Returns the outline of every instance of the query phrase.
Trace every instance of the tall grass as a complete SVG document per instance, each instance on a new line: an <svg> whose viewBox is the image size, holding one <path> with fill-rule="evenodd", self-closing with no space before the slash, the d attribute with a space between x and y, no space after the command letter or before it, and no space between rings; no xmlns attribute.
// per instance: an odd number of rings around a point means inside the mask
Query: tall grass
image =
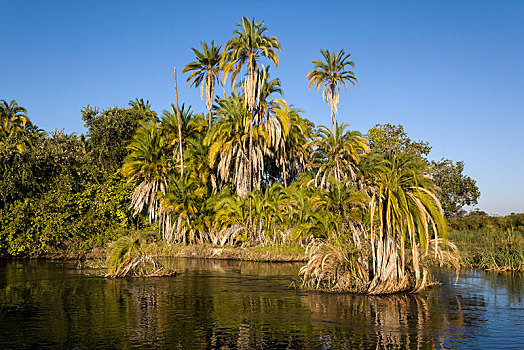
<svg viewBox="0 0 524 350"><path fill-rule="evenodd" d="M501 270L524 271L524 233L516 230L509 229L504 231L482 230L474 230L450 231L449 235L449 239L455 243L461 252L461 259L460 264L465 267L478 268L490 270Z"/></svg>

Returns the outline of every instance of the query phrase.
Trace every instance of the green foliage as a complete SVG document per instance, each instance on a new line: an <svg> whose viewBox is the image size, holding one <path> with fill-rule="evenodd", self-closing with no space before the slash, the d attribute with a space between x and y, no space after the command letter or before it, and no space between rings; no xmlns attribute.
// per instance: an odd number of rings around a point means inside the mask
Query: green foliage
<svg viewBox="0 0 524 350"><path fill-rule="evenodd" d="M450 227L455 230L465 231L466 230L479 230L492 232L509 231L507 230L524 232L524 213L514 213L504 216L491 216L482 211L475 210L465 215L459 216L449 219Z"/></svg>
<svg viewBox="0 0 524 350"><path fill-rule="evenodd" d="M88 128L86 145L94 166L92 170L97 176L112 174L120 168L127 153L127 146L140 122L146 122L152 120L156 120L156 113L150 109L149 101L137 100L130 102L130 108L125 109L116 107L105 109L101 113L97 107L93 108L89 106L85 107L82 111L82 118L85 122L85 126Z"/></svg>
<svg viewBox="0 0 524 350"><path fill-rule="evenodd" d="M119 270L123 266L128 263L134 258L141 254L141 238L136 235L131 237L129 236L125 236L121 237L112 244L110 248L108 257L107 262L107 268L109 273L113 274Z"/></svg>
<svg viewBox="0 0 524 350"><path fill-rule="evenodd" d="M122 159L118 154L125 150L126 138L135 133L132 120L147 119L154 115L148 103L136 99L129 110L114 108L100 113L88 107L84 111L91 138L86 141L84 137L57 131L47 135L38 130L25 115L25 111L13 102L8 106L10 110L2 109L2 115L12 115L7 119L2 117L10 132L0 132L0 197L1 222L0 227L0 251L14 256L51 254L73 250L84 252L94 247L102 247L116 235L118 230L132 226L132 220L128 208L133 186L126 183L120 175L109 170L121 168ZM105 146L108 153L106 160L110 160L113 164L98 162ZM21 148L13 145L15 133L22 143L30 146ZM127 115L126 120L131 125L125 126L116 122L119 116ZM24 128L24 132L14 133L15 127ZM23 138L30 139L26 143Z"/></svg>
<svg viewBox="0 0 524 350"><path fill-rule="evenodd" d="M480 191L476 185L476 181L463 173L464 167L464 162L454 162L448 159L441 159L439 162L431 161L431 174L435 183L439 188L439 192L440 198L445 215L449 218L458 216L464 205L475 205L480 195Z"/></svg>
<svg viewBox="0 0 524 350"><path fill-rule="evenodd" d="M431 148L427 142L421 141L413 141L409 138L402 125L378 124L368 131L367 135L372 152L389 154L392 155L399 155L403 153L408 153L415 156L424 157L430 153Z"/></svg>
<svg viewBox="0 0 524 350"><path fill-rule="evenodd" d="M44 193L39 196L16 201L3 210L1 219L0 230L0 250L16 256L58 253L69 249L71 245L76 245L75 249L84 252L95 247L102 247L117 235L119 229L132 227L132 219L128 209L131 195L132 187L119 176L114 176L102 184L86 184L82 192L72 193L67 189L55 189Z"/></svg>

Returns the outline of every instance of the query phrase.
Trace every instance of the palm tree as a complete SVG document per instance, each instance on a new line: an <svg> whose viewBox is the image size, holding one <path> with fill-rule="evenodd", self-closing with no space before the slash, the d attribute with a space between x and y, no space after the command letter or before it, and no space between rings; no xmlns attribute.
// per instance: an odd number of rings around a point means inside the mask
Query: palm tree
<svg viewBox="0 0 524 350"><path fill-rule="evenodd" d="M209 155L210 166L217 169L218 182L221 187L226 184L231 184L239 197L246 197L250 192L250 186L246 179L251 171L254 184L259 188L264 167L264 152L267 148L267 134L262 127L252 127L252 117L245 107L242 98L237 94L233 93L231 97L218 100L214 112L218 117L213 127L206 137L205 142L210 146ZM251 139L252 157L249 162L249 149Z"/></svg>
<svg viewBox="0 0 524 350"><path fill-rule="evenodd" d="M236 25L239 27L234 33L234 37L227 42L223 55L224 67L224 74L223 79L226 80L229 72L232 71L232 82L231 86L233 87L237 76L241 71L243 66L246 65L246 72L244 82L244 98L245 104L252 116L249 125L248 171L247 175L247 187L249 193L253 188L253 164L254 160L253 139L253 124L256 111L255 111L260 95L260 85L258 82L259 73L258 60L261 56L270 59L278 68L278 62L277 50L281 50L277 37L269 37L265 35L267 28L263 26L264 22L255 23L255 19L250 20L244 16L241 23ZM251 220L251 208L250 210L250 222Z"/></svg>
<svg viewBox="0 0 524 350"><path fill-rule="evenodd" d="M23 152L25 149L33 147L34 141L43 133L35 127L27 115L27 110L23 107L19 106L16 101L12 100L9 104L4 100L0 100L0 144L2 144L8 148L12 148L19 153Z"/></svg>
<svg viewBox="0 0 524 350"><path fill-rule="evenodd" d="M203 198L206 192L206 188L201 186L200 182L190 177L187 174L182 177L170 177L165 193L159 193L159 197L161 205L161 209L164 214L169 216L168 220L164 220L165 225L166 239L169 241L182 241L183 244L190 243L195 243L197 235L195 231L193 222L200 210L203 204ZM200 234L200 243L204 243ZM176 223L174 225L170 224L172 220Z"/></svg>
<svg viewBox="0 0 524 350"><path fill-rule="evenodd" d="M23 107L19 106L17 102L13 100L8 104L6 100L0 100L0 117L1 125L4 130L8 129L10 125L16 125L23 128L27 125L32 126L31 122L27 116L27 110Z"/></svg>
<svg viewBox="0 0 524 350"><path fill-rule="evenodd" d="M192 48L197 60L192 62L185 66L182 73L191 72L191 73L187 79L188 84L192 80L189 89L193 86L200 87L201 100L205 89L206 93L206 106L208 110L209 128L211 128L211 111L213 104L215 80L219 80L219 75L221 59L221 46L215 46L212 40L210 46L206 43L200 43L202 50L201 52L194 48Z"/></svg>
<svg viewBox="0 0 524 350"><path fill-rule="evenodd" d="M142 115L146 116L151 120L155 122L159 121L156 119L157 113L153 111L152 112L151 105L149 101L149 100L144 101L143 97L142 99L135 98L135 100L130 100L128 104L132 109L136 111Z"/></svg>
<svg viewBox="0 0 524 350"><path fill-rule="evenodd" d="M127 181L134 181L139 183L135 189L132 196L131 207L134 211L135 216L147 208L149 222L153 222L158 218L159 210L159 203L157 199L158 192L165 193L167 182L167 170L168 172L167 159L164 147L165 143L165 139L160 128L154 122L144 123L142 122L128 147L129 153L124 162L122 169L122 174L130 180Z"/></svg>
<svg viewBox="0 0 524 350"><path fill-rule="evenodd" d="M283 142L273 144L275 151L275 160L280 170L280 176L284 182L284 187L288 187L288 178L292 179L305 169L309 156L312 151L310 140L313 124L299 115L304 111L295 108L282 100L275 101L276 107L274 110L273 118L279 121L282 129L282 136Z"/></svg>
<svg viewBox="0 0 524 350"><path fill-rule="evenodd" d="M269 37L265 35L267 28L263 26L264 22L255 23L254 17L251 21L247 17L243 16L241 23L237 24L238 29L233 33L234 37L227 42L223 55L224 83L227 78L229 72L232 72L231 85L233 88L237 76L245 65L246 71L244 82L244 96L246 105L252 113L257 105L258 86L259 66L258 58L265 57L272 61L278 68L278 62L277 50L281 50L277 37Z"/></svg>
<svg viewBox="0 0 524 350"><path fill-rule="evenodd" d="M435 257L444 257L439 250L440 237L446 238L447 228L434 183L424 172L426 165L420 160L408 154L388 156L373 154L364 165L368 176L373 180L374 188L370 205L371 217L371 234L372 268L370 272L371 280L367 291L372 294L381 294L409 290L417 291L423 288L426 282L426 270L422 268L422 277L420 273L420 260L427 254L432 236L434 244ZM411 248L409 255L411 262L410 270L415 274L414 282L410 281L406 265L406 245ZM423 253L419 257L419 248Z"/></svg>
<svg viewBox="0 0 524 350"><path fill-rule="evenodd" d="M326 187L327 183L327 179L330 175L337 181L356 180L357 168L362 156L369 151L369 147L365 138L357 131L346 131L348 125L343 123L340 125L337 123L334 135L326 126L320 126L315 139L312 143L315 149L311 156L311 167L316 170L316 175L314 180L315 186L322 188Z"/></svg>
<svg viewBox="0 0 524 350"><path fill-rule="evenodd" d="M310 89L315 83L317 91L322 86L323 99L330 105L332 122L332 133L335 134L335 117L338 111L338 106L341 84L347 89L346 82L349 82L355 86L359 82L352 71L346 70L346 66L354 67L354 62L349 59L350 55L341 50L337 53L333 53L328 50L320 50L324 58L324 62L317 60L313 60L314 68L306 77L310 80L309 85Z"/></svg>
<svg viewBox="0 0 524 350"><path fill-rule="evenodd" d="M180 154L180 150L183 150L193 146L201 139L200 135L205 128L205 119L203 119L202 115L193 115L191 108L184 105L179 109L178 114L176 108L172 103L171 108L171 112L164 110L161 122L160 123L160 128L165 139L166 145L169 151L171 151L173 159L180 159L183 155Z"/></svg>

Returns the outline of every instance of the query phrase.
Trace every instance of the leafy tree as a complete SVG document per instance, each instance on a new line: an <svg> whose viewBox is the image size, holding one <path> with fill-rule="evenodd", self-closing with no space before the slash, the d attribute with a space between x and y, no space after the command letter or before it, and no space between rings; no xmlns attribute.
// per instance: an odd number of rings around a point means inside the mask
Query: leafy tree
<svg viewBox="0 0 524 350"><path fill-rule="evenodd" d="M424 158L426 156L430 153L431 148L427 142L421 141L413 141L409 138L402 125L378 124L369 130L367 134L370 146L372 152L383 153L394 155L399 155L403 153L407 153Z"/></svg>
<svg viewBox="0 0 524 350"><path fill-rule="evenodd" d="M94 165L93 170L98 177L107 174L111 174L121 168L124 159L127 154L127 147L140 123L151 120L156 120L156 113L150 109L149 101L138 100L130 101L130 108L121 108L113 107L100 112L97 107L93 108L89 106L84 107L82 111L82 117L88 130L86 135L88 140L86 146Z"/></svg>
<svg viewBox="0 0 524 350"><path fill-rule="evenodd" d="M306 77L310 80L309 87L315 85L317 90L323 85L322 93L324 100L330 104L332 124L332 133L335 134L335 117L338 111L338 105L341 85L343 85L347 91L347 81L355 86L359 82L352 71L346 69L346 66L354 67L354 62L349 60L350 54L341 50L337 53L333 53L328 50L320 50L325 62L318 60L313 60L314 68Z"/></svg>
<svg viewBox="0 0 524 350"><path fill-rule="evenodd" d="M464 167L464 162L454 162L448 159L441 159L439 162L431 161L431 174L435 183L439 188L439 195L446 218L450 218L458 216L465 205L475 205L480 195L480 193L475 180L463 173Z"/></svg>
<svg viewBox="0 0 524 350"><path fill-rule="evenodd" d="M45 134L33 124L27 115L27 110L17 104L14 100L9 103L2 99L0 102L0 208L18 199L38 193L42 185L34 177L37 170L38 156L34 149L44 138Z"/></svg>

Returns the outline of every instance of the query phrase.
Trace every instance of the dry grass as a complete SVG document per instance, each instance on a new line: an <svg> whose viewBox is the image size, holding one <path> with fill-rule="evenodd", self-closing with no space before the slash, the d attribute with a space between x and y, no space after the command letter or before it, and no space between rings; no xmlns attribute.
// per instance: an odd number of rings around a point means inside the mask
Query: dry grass
<svg viewBox="0 0 524 350"><path fill-rule="evenodd" d="M157 277L172 276L176 275L176 272L166 269L162 266L153 258L147 255L141 255L136 257L135 257L130 260L123 263L115 272L106 274L105 277L117 278L124 277Z"/></svg>
<svg viewBox="0 0 524 350"><path fill-rule="evenodd" d="M302 277L302 287L308 289L335 292L350 292L363 293L367 290L368 282L366 271L367 267L360 254L347 246L337 246L324 242L317 241L310 244L307 249L308 262L301 268L299 273Z"/></svg>

